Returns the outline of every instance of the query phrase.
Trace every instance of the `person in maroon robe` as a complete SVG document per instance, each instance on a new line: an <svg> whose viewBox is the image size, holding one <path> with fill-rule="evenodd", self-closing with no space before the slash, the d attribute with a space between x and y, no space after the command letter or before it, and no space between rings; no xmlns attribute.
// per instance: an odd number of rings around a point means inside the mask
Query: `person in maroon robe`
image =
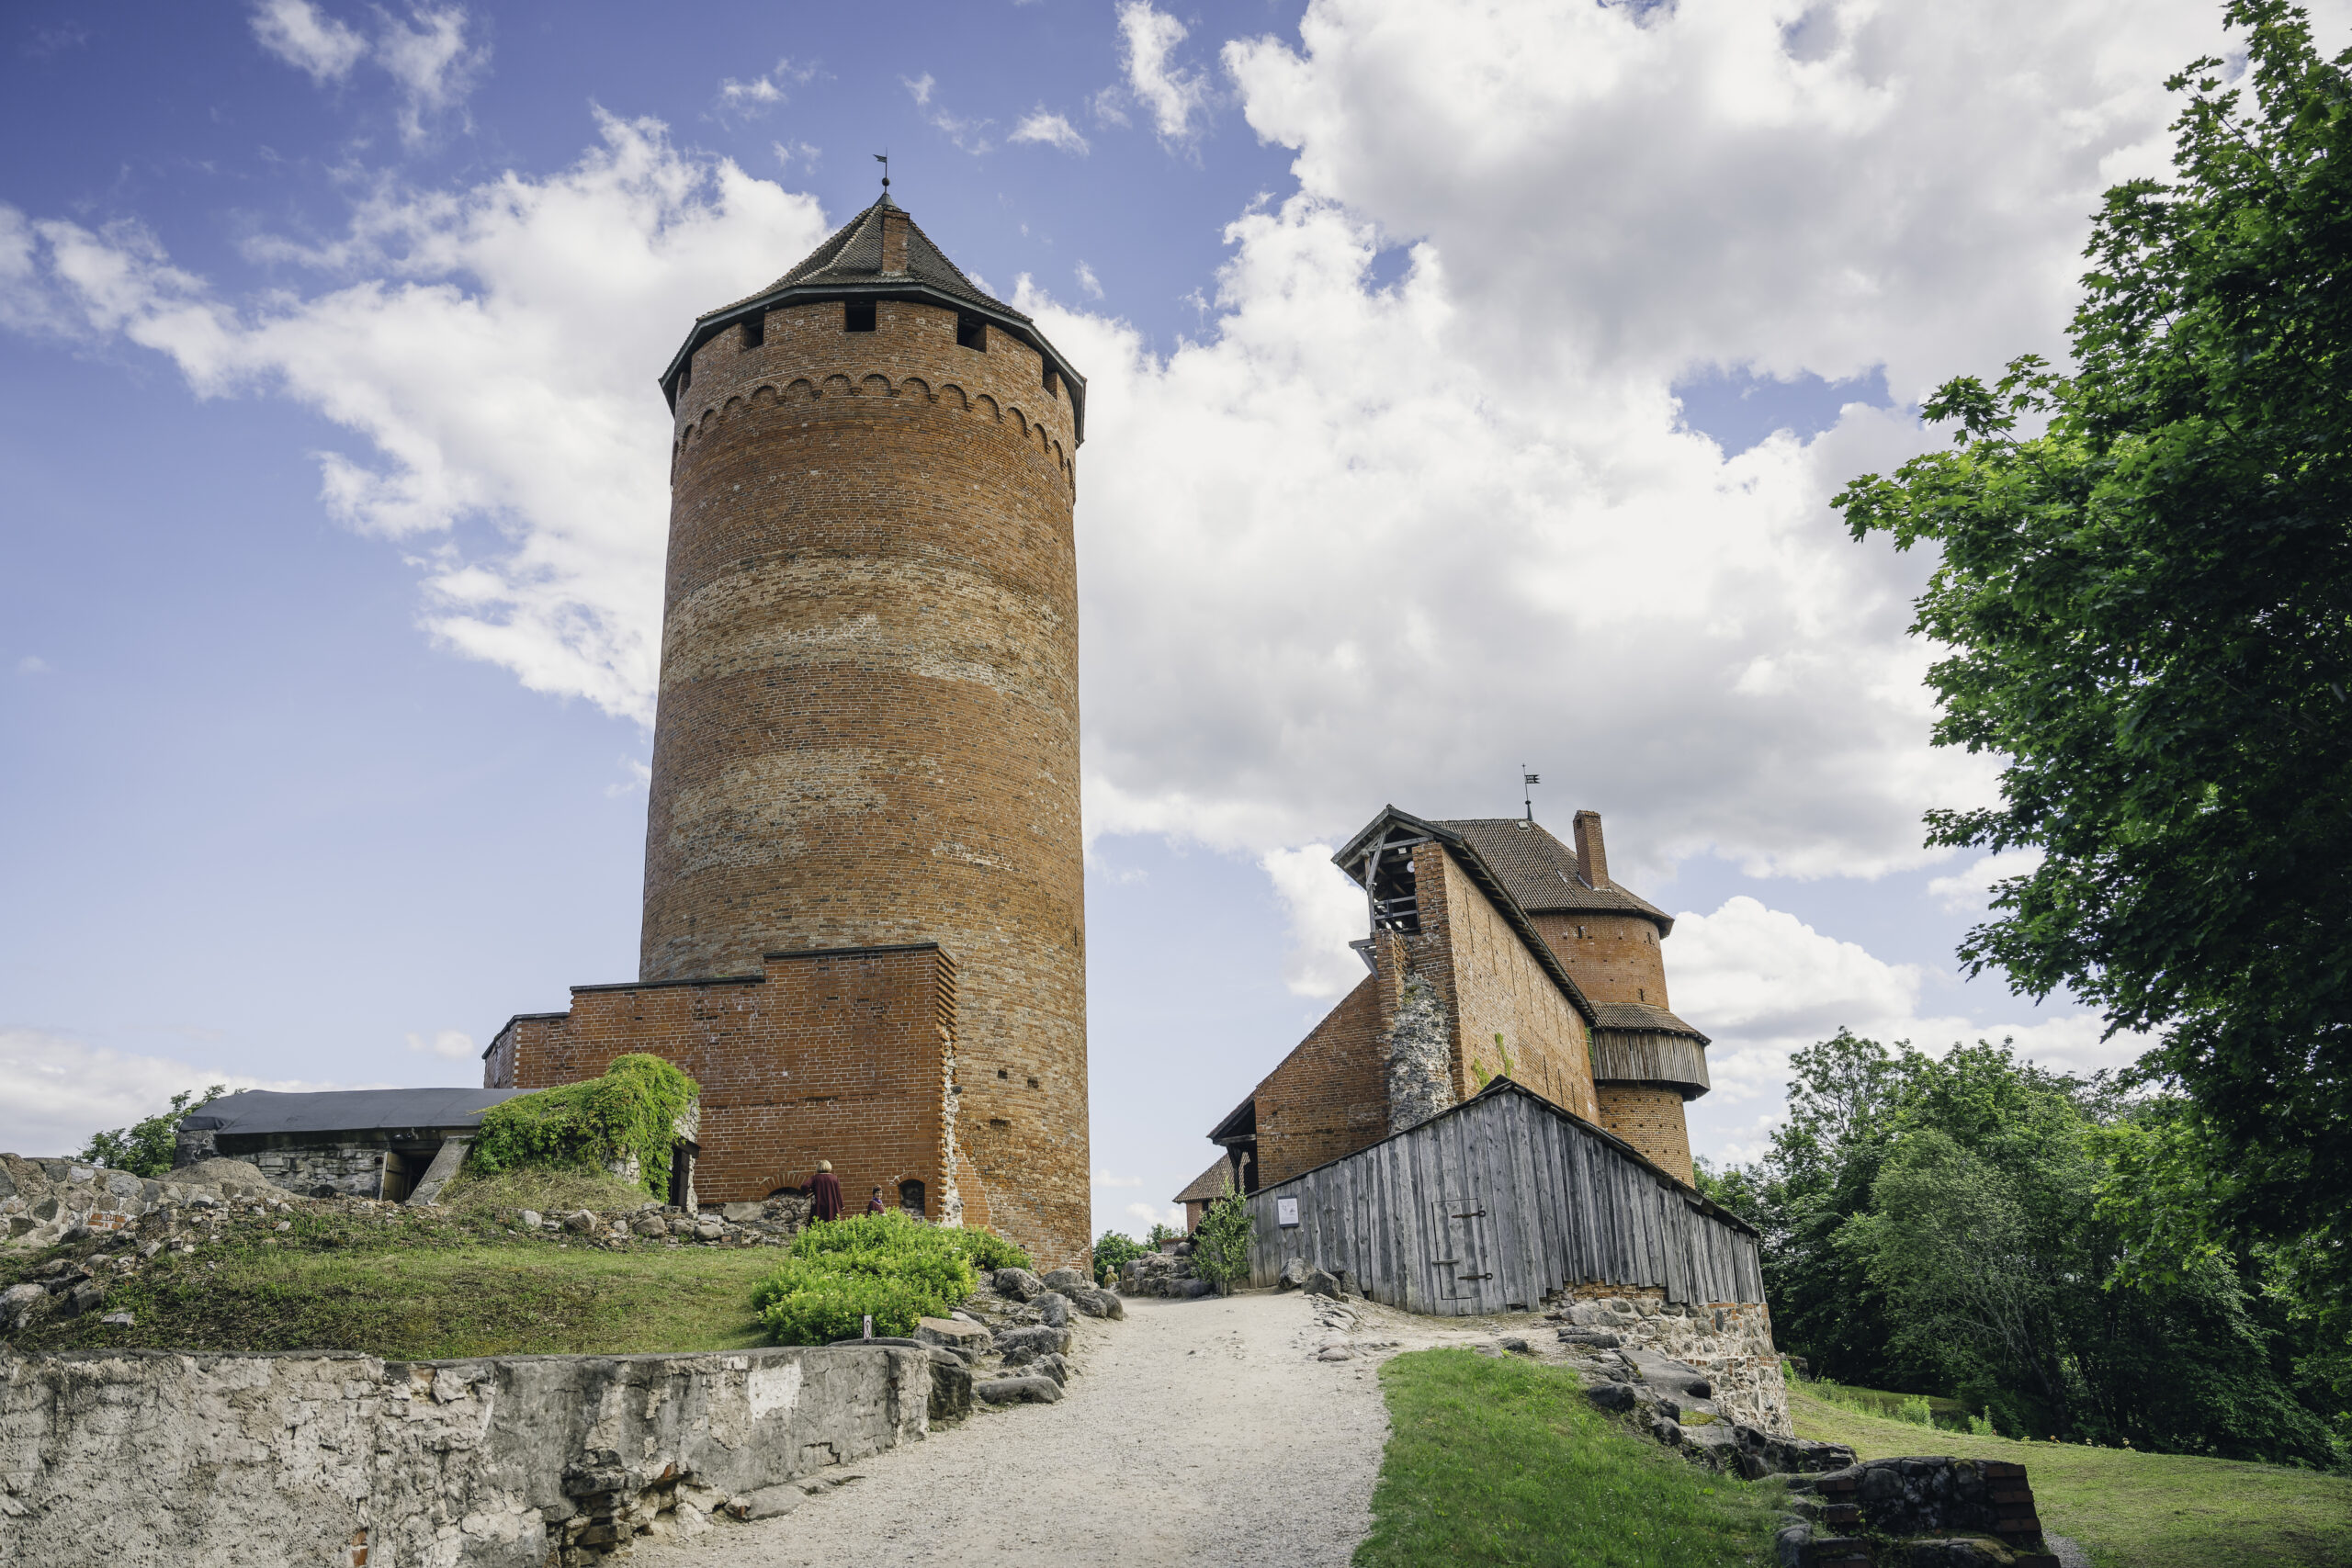
<svg viewBox="0 0 2352 1568"><path fill-rule="evenodd" d="M832 1175L830 1160L821 1160L810 1184L812 1201L811 1219L818 1221L830 1221L841 1218L844 1208L842 1193L838 1179Z"/></svg>
<svg viewBox="0 0 2352 1568"><path fill-rule="evenodd" d="M865 1212L869 1214L878 1214L886 1212L882 1195L882 1189L876 1185L872 1190L868 1204Z"/></svg>

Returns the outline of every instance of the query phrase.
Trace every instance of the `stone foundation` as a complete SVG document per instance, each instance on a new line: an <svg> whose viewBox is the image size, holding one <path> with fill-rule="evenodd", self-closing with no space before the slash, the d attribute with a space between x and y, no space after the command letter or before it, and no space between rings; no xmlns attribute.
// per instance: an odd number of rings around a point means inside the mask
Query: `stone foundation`
<svg viewBox="0 0 2352 1568"><path fill-rule="evenodd" d="M1703 1372L1713 1389L1713 1399L1727 1417L1779 1438L1792 1437L1786 1384L1773 1343L1769 1311L1763 1303L1729 1303L1702 1306L1666 1302L1663 1290L1592 1285L1573 1288L1555 1301L1552 1317L1563 1324L1562 1341L1590 1353L1632 1352L1670 1359Z"/></svg>
<svg viewBox="0 0 2352 1568"><path fill-rule="evenodd" d="M21 1356L0 1345L0 1563L53 1568L237 1568L254 1563L341 1564L345 1568L571 1568L644 1539L693 1536L725 1519L766 1517L793 1505L832 1467L925 1436L933 1372L922 1348L853 1346L672 1356L509 1358L404 1364L362 1355L212 1356L133 1351Z"/></svg>

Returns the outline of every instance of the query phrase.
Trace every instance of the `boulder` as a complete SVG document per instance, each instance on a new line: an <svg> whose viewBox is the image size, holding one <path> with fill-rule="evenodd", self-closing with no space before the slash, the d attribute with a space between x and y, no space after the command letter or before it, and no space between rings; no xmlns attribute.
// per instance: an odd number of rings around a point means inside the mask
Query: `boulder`
<svg viewBox="0 0 2352 1568"><path fill-rule="evenodd" d="M1354 1352L1350 1347L1343 1345L1332 1345L1325 1348L1318 1353L1317 1359L1326 1362L1346 1361L1354 1359Z"/></svg>
<svg viewBox="0 0 2352 1568"><path fill-rule="evenodd" d="M1070 1318L1070 1301L1057 1292L1048 1292L1038 1296L1032 1304L1037 1310L1041 1322L1049 1326L1067 1327Z"/></svg>
<svg viewBox="0 0 2352 1568"><path fill-rule="evenodd" d="M974 1379L971 1371L954 1352L935 1348L931 1356L931 1384L928 1405L928 1419L933 1426L961 1419L969 1414L973 1402Z"/></svg>
<svg viewBox="0 0 2352 1568"><path fill-rule="evenodd" d="M0 1293L0 1332L11 1332L28 1325L49 1314L52 1299L44 1286L32 1283L19 1283Z"/></svg>
<svg viewBox="0 0 2352 1568"><path fill-rule="evenodd" d="M1618 1348L1622 1343L1621 1337L1613 1332L1569 1327L1558 1330L1558 1338L1566 1345L1587 1350L1611 1349Z"/></svg>
<svg viewBox="0 0 2352 1568"><path fill-rule="evenodd" d="M1050 1290L1066 1292L1072 1287L1091 1284L1091 1279L1075 1269L1060 1268L1047 1272L1042 1276L1042 1283Z"/></svg>
<svg viewBox="0 0 2352 1568"><path fill-rule="evenodd" d="M659 1213L643 1215L631 1223L634 1233L651 1238L659 1239L668 1235L670 1229L669 1223Z"/></svg>
<svg viewBox="0 0 2352 1568"><path fill-rule="evenodd" d="M66 1316L78 1316L93 1311L103 1303L105 1289L94 1280L85 1280L73 1286L60 1304L60 1309Z"/></svg>
<svg viewBox="0 0 2352 1568"><path fill-rule="evenodd" d="M1523 1355L1533 1355L1533 1350L1529 1341L1522 1337L1502 1337L1496 1342L1503 1350Z"/></svg>
<svg viewBox="0 0 2352 1568"><path fill-rule="evenodd" d="M1001 1378L974 1383L974 1395L984 1403L994 1404L1023 1403L1055 1403L1062 1397L1061 1387L1050 1378L1042 1375Z"/></svg>
<svg viewBox="0 0 2352 1568"><path fill-rule="evenodd" d="M694 1231L695 1239L706 1242L720 1240L725 1235L725 1227L721 1221L715 1217L705 1216L696 1221Z"/></svg>
<svg viewBox="0 0 2352 1568"><path fill-rule="evenodd" d="M273 1185L254 1164L223 1156L203 1159L172 1172L165 1179L181 1185L195 1184L216 1187L227 1191L267 1191Z"/></svg>
<svg viewBox="0 0 2352 1568"><path fill-rule="evenodd" d="M978 1354L989 1349L991 1337L983 1325L963 1320L923 1317L919 1319L913 1337L926 1344Z"/></svg>
<svg viewBox="0 0 2352 1568"><path fill-rule="evenodd" d="M1284 1292L1304 1287L1308 1275L1308 1266L1303 1258L1292 1257L1285 1259L1276 1280L1276 1292Z"/></svg>
<svg viewBox="0 0 2352 1568"><path fill-rule="evenodd" d="M1177 1280L1175 1287L1167 1292L1181 1299L1193 1299L1214 1294L1216 1288L1207 1280L1194 1278Z"/></svg>
<svg viewBox="0 0 2352 1568"><path fill-rule="evenodd" d="M1035 1274L1025 1269L1008 1268L995 1270L991 1281L998 1293L1016 1302L1026 1303L1045 1293L1046 1289L1044 1283Z"/></svg>
<svg viewBox="0 0 2352 1568"><path fill-rule="evenodd" d="M737 1224L752 1223L764 1217L765 1204L759 1201L734 1201L720 1205L720 1215L726 1222Z"/></svg>
<svg viewBox="0 0 2352 1568"><path fill-rule="evenodd" d="M563 1216L562 1224L565 1230L576 1234L592 1234L597 1227L597 1219L594 1213L586 1210L579 1210Z"/></svg>
<svg viewBox="0 0 2352 1568"><path fill-rule="evenodd" d="M1070 1287L1066 1293L1073 1305L1084 1315L1121 1321L1125 1316L1123 1303L1114 1292L1091 1286L1081 1285Z"/></svg>
<svg viewBox="0 0 2352 1568"><path fill-rule="evenodd" d="M1603 1382L1586 1388L1587 1398L1598 1408L1618 1414L1630 1413L1635 1406L1634 1390L1628 1383Z"/></svg>
<svg viewBox="0 0 2352 1568"><path fill-rule="evenodd" d="M1339 1298L1342 1295L1342 1287L1338 1276L1319 1268L1309 1268L1302 1283L1302 1288L1307 1294Z"/></svg>
<svg viewBox="0 0 2352 1568"><path fill-rule="evenodd" d="M1037 1357L1024 1367L1025 1373L1049 1377L1058 1385L1066 1385L1070 1371L1065 1357L1058 1353L1047 1352Z"/></svg>
<svg viewBox="0 0 2352 1568"><path fill-rule="evenodd" d="M529 1229L538 1229L543 1224L543 1216L537 1212L526 1209L518 1213L518 1223L524 1227Z"/></svg>

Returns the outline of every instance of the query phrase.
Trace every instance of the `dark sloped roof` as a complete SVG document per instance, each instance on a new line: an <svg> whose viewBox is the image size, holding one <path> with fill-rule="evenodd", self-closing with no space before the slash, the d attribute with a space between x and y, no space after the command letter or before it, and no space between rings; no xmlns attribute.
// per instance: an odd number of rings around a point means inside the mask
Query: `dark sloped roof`
<svg viewBox="0 0 2352 1568"><path fill-rule="evenodd" d="M1671 933L1672 918L1615 882L1598 889L1583 882L1575 852L1541 825L1509 818L1498 819L1462 819L1439 823L1471 843L1523 908L1531 913L1564 912L1631 914L1645 917L1658 925L1661 935Z"/></svg>
<svg viewBox="0 0 2352 1568"><path fill-rule="evenodd" d="M1667 1010L1645 1003L1595 1003L1598 1028L1631 1032L1643 1032L1685 1035L1697 1040L1703 1045L1709 1043L1708 1037Z"/></svg>
<svg viewBox="0 0 2352 1568"><path fill-rule="evenodd" d="M1228 1190L1230 1166L1227 1158L1220 1156L1174 1197L1171 1201L1179 1203L1197 1201L1207 1202L1221 1197Z"/></svg>
<svg viewBox="0 0 2352 1568"><path fill-rule="evenodd" d="M901 209L887 196L852 219L808 256L766 288L736 303L743 304L797 287L854 282L875 283L883 279L883 213ZM1024 322L1032 320L976 288L909 216L906 276Z"/></svg>
<svg viewBox="0 0 2352 1568"><path fill-rule="evenodd" d="M1446 824L1419 818L1391 805L1387 806L1331 858L1333 863L1362 886L1361 861L1374 839L1391 826L1436 840L1451 851L1461 866L1512 927L1532 956L1544 967L1589 1025L1595 1021L1594 1009L1550 944L1529 921L1526 912L1473 842Z"/></svg>
<svg viewBox="0 0 2352 1568"><path fill-rule="evenodd" d="M478 1126L485 1111L526 1090L444 1088L399 1089L308 1092L243 1091L219 1099L181 1119L181 1128L232 1134L355 1132L415 1128L464 1130Z"/></svg>
<svg viewBox="0 0 2352 1568"><path fill-rule="evenodd" d="M1072 401L1074 435L1083 442L1085 380L1038 331L1032 318L979 289L887 194L848 221L769 287L702 315L659 380L673 409L679 373L695 350L736 321L777 305L837 299L922 299L983 317L1040 353L1067 386ZM904 215L908 229L905 269L888 273L882 266L884 214Z"/></svg>

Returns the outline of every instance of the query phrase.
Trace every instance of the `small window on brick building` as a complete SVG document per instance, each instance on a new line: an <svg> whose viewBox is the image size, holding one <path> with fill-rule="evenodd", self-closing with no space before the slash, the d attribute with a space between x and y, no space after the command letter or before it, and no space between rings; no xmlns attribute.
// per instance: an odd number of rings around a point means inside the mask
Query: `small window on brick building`
<svg viewBox="0 0 2352 1568"><path fill-rule="evenodd" d="M873 301L850 301L844 303L844 331L852 333L869 333L876 330L876 307Z"/></svg>
<svg viewBox="0 0 2352 1568"><path fill-rule="evenodd" d="M1009 1079L1009 1069L1001 1068L997 1070L997 1077L1001 1079Z"/></svg>
<svg viewBox="0 0 2352 1568"><path fill-rule="evenodd" d="M959 316L956 324L956 341L957 346L986 352L986 324L978 318L968 316Z"/></svg>
<svg viewBox="0 0 2352 1568"><path fill-rule="evenodd" d="M1576 926L1576 934L1580 939L1586 938L1588 934L1587 927L1581 925Z"/></svg>
<svg viewBox="0 0 2352 1568"><path fill-rule="evenodd" d="M1044 364L1042 382L1045 390L1050 396L1057 396L1059 383L1057 374L1052 363L1048 361Z"/></svg>
<svg viewBox="0 0 2352 1568"><path fill-rule="evenodd" d="M764 337L764 312L756 312L743 320L741 326L741 347L746 350L763 347Z"/></svg>
<svg viewBox="0 0 2352 1568"><path fill-rule="evenodd" d="M910 1179L899 1183L899 1206L905 1212L918 1218L925 1216L925 1185L922 1180Z"/></svg>
<svg viewBox="0 0 2352 1568"><path fill-rule="evenodd" d="M1035 1077L1031 1077L1026 1079L1027 1087L1034 1089L1039 1088L1039 1081Z"/></svg>

